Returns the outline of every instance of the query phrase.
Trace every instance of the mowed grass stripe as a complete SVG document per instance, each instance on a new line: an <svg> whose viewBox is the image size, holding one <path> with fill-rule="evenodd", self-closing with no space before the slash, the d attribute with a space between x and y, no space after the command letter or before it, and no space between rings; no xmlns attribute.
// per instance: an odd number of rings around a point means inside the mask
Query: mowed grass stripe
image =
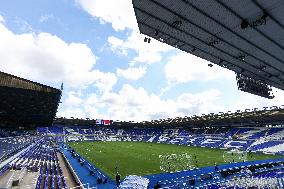
<svg viewBox="0 0 284 189"><path fill-rule="evenodd" d="M113 178L115 178L116 172L115 167L118 167L118 171L123 178L128 175L139 175L141 176L158 173L161 173L160 168L159 154L178 154L187 153L191 155L196 155L198 163L197 162L198 167L212 166L216 163L221 164L225 163L223 159L223 154L225 150L197 147L173 145L169 144L146 143L142 142L72 142L68 144L89 161L95 165L104 172ZM248 153L248 160L257 160L273 158L278 158L282 156L269 155L263 154L258 154L252 153L250 156ZM195 165L195 161L193 164Z"/></svg>

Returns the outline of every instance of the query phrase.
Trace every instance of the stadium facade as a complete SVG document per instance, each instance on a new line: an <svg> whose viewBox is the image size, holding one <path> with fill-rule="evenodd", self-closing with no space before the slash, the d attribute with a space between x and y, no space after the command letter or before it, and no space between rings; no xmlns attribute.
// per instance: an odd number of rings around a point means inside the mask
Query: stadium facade
<svg viewBox="0 0 284 189"><path fill-rule="evenodd" d="M234 112L224 112L163 119L139 122L96 119L55 118L62 91L54 88L1 72L0 73L0 188L31 188L40 189L85 188L111 189L116 188L160 188L169 189L192 188L236 188L240 189L253 188L284 188L284 108L278 106L241 110ZM284 55L283 14L284 2L279 0L226 1L188 0L132 0L140 32L147 35L144 40L148 44L153 38L205 59L215 64L235 72L239 89L267 98L273 98L270 86L284 90Z"/></svg>

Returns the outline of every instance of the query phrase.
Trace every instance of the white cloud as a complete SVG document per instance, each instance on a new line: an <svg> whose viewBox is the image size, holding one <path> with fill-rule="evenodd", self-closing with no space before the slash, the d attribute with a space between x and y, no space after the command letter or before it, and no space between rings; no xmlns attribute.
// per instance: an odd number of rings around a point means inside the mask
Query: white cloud
<svg viewBox="0 0 284 189"><path fill-rule="evenodd" d="M99 19L101 23L111 23L113 28L117 31L121 30L125 30L127 28L131 29L138 30L138 27L132 4L130 0L76 0L77 3L87 12L92 16Z"/></svg>
<svg viewBox="0 0 284 189"><path fill-rule="evenodd" d="M68 43L56 36L46 33L31 33L15 34L4 26L5 19L0 15L0 70L37 81L45 81L59 83L64 82L66 86L71 86L79 90L80 89L89 86L88 90L95 86L96 93L89 94L89 91L83 94L79 94L73 91L67 93L67 96L59 110L58 116L67 116L127 120L146 120L222 111L226 108L230 110L268 106L284 104L284 91L278 91L274 100L269 100L244 93L238 96L237 100L226 107L222 104L218 104L221 96L220 91L213 89L198 93L183 93L172 99L163 99L159 96L147 91L141 87L136 88L125 83L118 92L114 92L112 89L117 82L117 76L132 80L136 80L142 77L146 73L147 65L140 65L140 67L131 67L125 69L117 69L116 74L109 72L105 73L95 69L96 57L88 46L82 43ZM189 54L185 53L179 53L170 60L165 67L165 71L166 77L169 83L183 83L193 81L209 81L219 79L230 79L235 77L233 72L226 70L215 65L211 68L207 66L209 62ZM151 43L144 43L142 35L132 31L127 39L123 40L113 36L108 38L108 42L113 51L118 52L126 56L131 49L138 54L131 61L134 66L139 62L149 64L161 61L162 56L174 48L152 39ZM104 22L111 22L117 30L122 30L129 27L120 23L120 19L109 18L104 15L99 18ZM234 95L239 93L233 92ZM104 4L104 0L100 2Z"/></svg>
<svg viewBox="0 0 284 189"><path fill-rule="evenodd" d="M31 25L25 20L20 17L16 17L13 21L15 23L15 27L16 27L18 32L25 33L31 33L37 30L33 29L32 25Z"/></svg>
<svg viewBox="0 0 284 189"><path fill-rule="evenodd" d="M94 72L93 70L94 77L96 81L94 85L99 89L99 91L103 92L104 93L112 90L112 87L116 84L117 80L117 78L115 74L110 72L104 73L97 70L95 70Z"/></svg>
<svg viewBox="0 0 284 189"><path fill-rule="evenodd" d="M124 84L118 92L113 92L111 91L100 94L92 94L88 96L83 100L79 100L71 96L65 101L70 101L70 103L76 105L80 104L86 117L95 118L101 118L119 120L133 120L138 121L156 119L197 114L213 112L218 110L216 103L220 96L220 92L214 89L195 94L189 93L184 93L173 99L162 99L157 95L149 93L142 87L135 88L128 84ZM69 106L68 111L73 108L77 111L78 106ZM63 109L61 115L67 110Z"/></svg>
<svg viewBox="0 0 284 189"><path fill-rule="evenodd" d="M68 118L72 117L77 118L86 118L87 116L87 115L84 109L83 109L79 107L72 107L74 108L59 109L59 112L57 113L57 117L64 117Z"/></svg>
<svg viewBox="0 0 284 189"><path fill-rule="evenodd" d="M210 89L212 90L204 91L202 92L197 94L185 93L179 96L177 100L177 106L176 108L178 113L180 113L183 115L189 115L206 113L215 112L219 110L216 105L216 102L219 98L221 94L219 90L214 89Z"/></svg>
<svg viewBox="0 0 284 189"><path fill-rule="evenodd" d="M0 15L0 23L5 23L5 21L4 17Z"/></svg>
<svg viewBox="0 0 284 189"><path fill-rule="evenodd" d="M44 14L43 16L42 14L39 21L42 23L47 21L51 19L54 19L55 18L53 14Z"/></svg>
<svg viewBox="0 0 284 189"><path fill-rule="evenodd" d="M144 88L140 87L136 88L128 84L124 84L118 92L109 91L98 95L94 93L86 96L86 98L80 97L76 94L72 92L69 95L64 104L72 104L64 108L60 111L59 115L79 117L80 116L92 118L100 118L118 120L124 120L128 121L131 120L138 121L158 119L171 117L171 118L212 113L231 111L235 111L238 109L243 110L246 108L260 108L267 106L279 105L284 104L284 98L283 100L284 92L282 91L278 91L274 100L270 100L240 92L236 93L236 100L227 106L225 102L219 101L222 97L220 91L215 89L209 89L206 91L195 93L186 92L179 95L175 98L167 99L162 99L157 95L147 92Z"/></svg>
<svg viewBox="0 0 284 189"><path fill-rule="evenodd" d="M251 94L239 91L237 92L233 91L230 93L234 93L235 98L236 100L230 104L226 106L222 105L225 112L226 111L232 111L249 109L256 108L270 107L275 106L279 106L284 105L284 100L283 95L284 97L284 91L277 89L273 88L274 93L275 97L274 99L269 99L258 96Z"/></svg>
<svg viewBox="0 0 284 189"><path fill-rule="evenodd" d="M271 100L265 99L270 103L266 105L270 106L278 105L281 106L279 105L284 105L284 97L283 99L284 95L284 91L279 89L273 88L274 93L275 97L275 98Z"/></svg>
<svg viewBox="0 0 284 189"><path fill-rule="evenodd" d="M74 91L70 91L68 94L66 101L65 99L65 104L69 107L76 107L82 104L83 100L83 98L82 100L79 96L78 97Z"/></svg>
<svg viewBox="0 0 284 189"><path fill-rule="evenodd" d="M201 93L194 94L188 93L184 93L180 95L175 99L161 99L158 95L150 94L142 88L134 88L129 85L124 85L120 92L113 96L112 104L109 107L109 111L116 119L131 120L147 120L165 118L170 117L183 116L191 114L200 114L204 112L208 112L216 110L214 103L219 98L220 92L216 90L209 90L205 92Z"/></svg>
<svg viewBox="0 0 284 189"><path fill-rule="evenodd" d="M218 79L231 79L235 78L235 76L234 72L228 70L215 65L212 67L207 66L210 62L195 56L188 53L180 53L173 57L172 57L170 61L166 64L165 69L165 74L167 79L169 83L184 83L196 80L201 81L210 81Z"/></svg>
<svg viewBox="0 0 284 189"><path fill-rule="evenodd" d="M0 68L2 71L41 82L52 82L57 83L64 82L65 86L78 87L83 87L92 84L94 84L99 87L103 84L109 90L116 82L116 78L115 74L105 73L93 69L96 63L96 57L92 52L92 51L87 45L80 43L67 43L58 37L47 33L38 33L40 34L31 33L15 34L8 29L2 24L0 22Z"/></svg>
<svg viewBox="0 0 284 189"><path fill-rule="evenodd" d="M124 44L124 41L113 36L109 36L111 37L108 37L108 43L110 44L111 50L117 53L127 56L127 49Z"/></svg>
<svg viewBox="0 0 284 189"><path fill-rule="evenodd" d="M162 54L174 49L174 48L164 43L162 43L154 39L151 40L151 43L145 43L144 40L144 35L141 34L133 31L126 40L123 40L113 36L108 37L108 42L112 50L117 53L117 52L124 55L127 55L129 50L133 50L138 54L133 58L132 62L137 62L150 64L161 61L162 59Z"/></svg>
<svg viewBox="0 0 284 189"><path fill-rule="evenodd" d="M117 72L117 76L123 77L130 80L137 80L141 78L146 72L147 67L131 67L127 69L124 69L126 70L120 69L118 67Z"/></svg>

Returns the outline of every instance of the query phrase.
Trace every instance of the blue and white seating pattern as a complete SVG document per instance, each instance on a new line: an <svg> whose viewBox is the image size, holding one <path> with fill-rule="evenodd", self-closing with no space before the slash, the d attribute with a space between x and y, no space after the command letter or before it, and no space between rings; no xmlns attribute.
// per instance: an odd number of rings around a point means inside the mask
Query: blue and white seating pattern
<svg viewBox="0 0 284 189"><path fill-rule="evenodd" d="M23 169L27 169L34 172L38 172L39 170L39 175L37 180L36 189L56 189L67 188L65 180L63 176L63 173L60 166L59 167L59 162L56 151L53 147L50 139L46 138L37 141L34 145L26 150L26 151L9 163L9 166L13 169L19 170Z"/></svg>
<svg viewBox="0 0 284 189"><path fill-rule="evenodd" d="M20 150L28 146L34 141L38 140L39 137L35 136L18 136L16 137L12 137L0 138L0 162L16 153Z"/></svg>
<svg viewBox="0 0 284 189"><path fill-rule="evenodd" d="M104 128L82 126L68 127L61 127L57 124L56 128L50 128L47 130L42 128L38 128L38 133L46 133L61 134L66 136L67 141L90 141L94 140L105 141L138 141L164 143L182 145L203 146L201 147L220 148L244 150L255 152L259 151L269 153L284 153L284 141L280 140L284 137L284 128L262 128L258 129L254 128L235 128L205 129L160 129L156 128L142 129L137 128L125 129Z"/></svg>
<svg viewBox="0 0 284 189"><path fill-rule="evenodd" d="M216 148L237 149L242 150L280 153L284 153L284 141L280 140L282 132L284 133L284 128L264 128L260 129L250 128L235 128L231 129L225 128L221 128L216 130L210 129L197 130L193 129L157 129L159 128L143 129L134 128L128 129L120 129L91 127L77 126L75 127L66 127L61 130L57 129L55 132L65 136L66 141L137 141L163 143L171 144L197 146ZM194 178L196 188L236 188L237 183L239 189L242 189L253 185L257 183L264 188L283 186L283 174L279 174L279 170L282 171L283 167L283 162L273 167L260 167L249 173L245 171L250 169L250 165L243 163L235 164L230 167L228 171L234 171L228 176L224 176L221 172L217 172L212 168L191 170L190 174L187 172L180 172L159 176L153 176L150 180L152 187L156 182L160 182L162 188L191 188L190 179ZM82 159L82 163L91 171L92 165ZM43 132L49 133L52 129ZM268 169L271 174L266 174ZM271 140L266 140L269 136ZM249 178L244 176L249 174ZM243 179L234 179L238 177ZM262 183L259 183L261 179Z"/></svg>

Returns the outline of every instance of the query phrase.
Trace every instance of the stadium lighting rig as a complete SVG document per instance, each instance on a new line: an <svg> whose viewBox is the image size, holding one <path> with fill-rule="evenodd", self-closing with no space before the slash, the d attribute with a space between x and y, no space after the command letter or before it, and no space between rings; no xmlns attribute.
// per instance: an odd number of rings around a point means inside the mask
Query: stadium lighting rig
<svg viewBox="0 0 284 189"><path fill-rule="evenodd" d="M242 1L242 3L234 3L230 1L213 1L209 3L202 3L198 1L176 0L174 4L170 1L156 0L132 0L134 10L140 33L145 35L144 41L149 43L148 38L152 38L188 53L204 59L210 62L208 66L212 68L215 64L239 74L248 76L240 83L245 83L238 88L243 91L271 99L274 97L271 93L270 86L284 90L284 61L283 56L284 44L282 38L284 17L281 14L284 4L277 1L258 2L254 0L250 1Z"/></svg>
<svg viewBox="0 0 284 189"><path fill-rule="evenodd" d="M264 97L264 98L273 99L274 97L271 87L268 85L259 80L254 79L249 77L247 77L241 74L236 74L236 78L238 87L239 90L253 94Z"/></svg>
<svg viewBox="0 0 284 189"><path fill-rule="evenodd" d="M263 16L262 16L254 21L250 22L246 20L243 20L241 24L241 28L244 29L248 28L249 27L255 28L261 26L261 25L265 25L266 23L266 19L268 15L267 13L264 13Z"/></svg>
<svg viewBox="0 0 284 189"><path fill-rule="evenodd" d="M151 42L151 38L149 37L145 37L144 40L144 42L146 42L150 43Z"/></svg>

